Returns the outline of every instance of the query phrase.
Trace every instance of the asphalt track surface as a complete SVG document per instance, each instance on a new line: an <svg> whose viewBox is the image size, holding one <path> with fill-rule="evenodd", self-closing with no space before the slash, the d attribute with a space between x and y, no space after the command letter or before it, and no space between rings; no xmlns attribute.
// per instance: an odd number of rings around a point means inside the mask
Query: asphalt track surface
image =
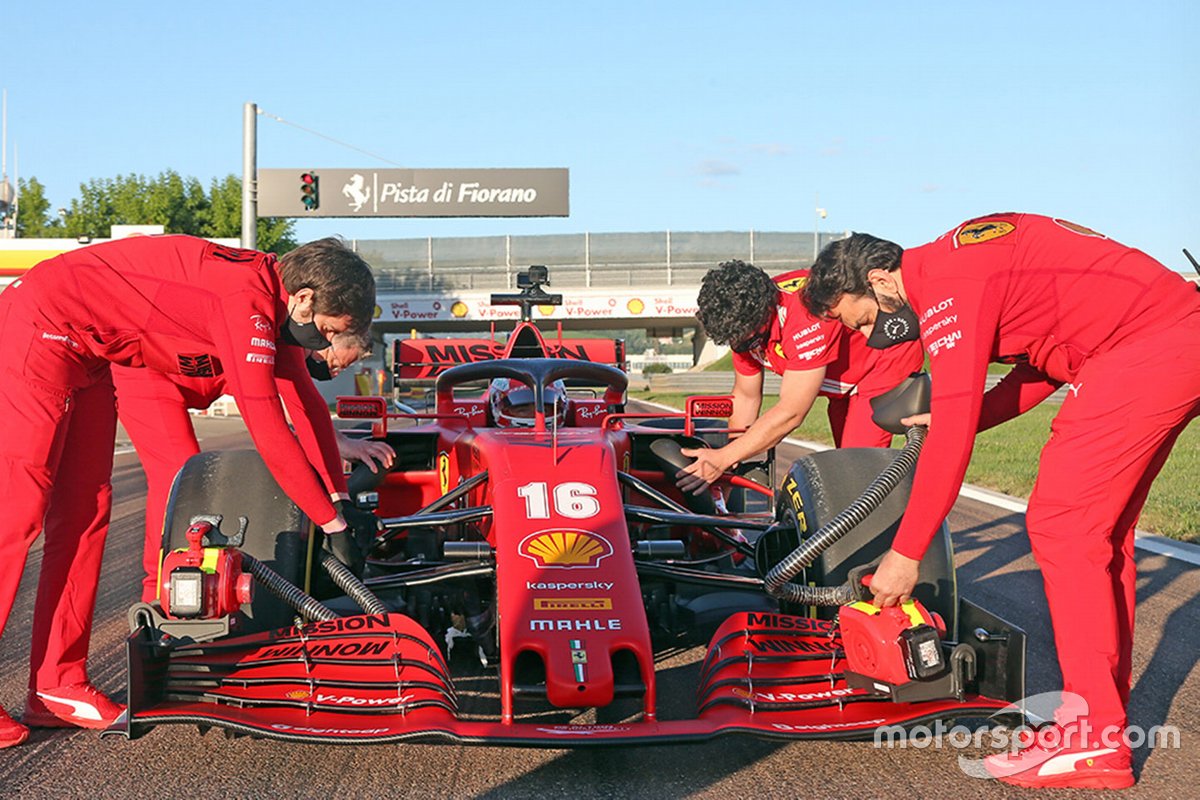
<svg viewBox="0 0 1200 800"><path fill-rule="evenodd" d="M0 798L418 797L575 798L643 797L760 798L834 797L946 798L1028 796L1032 793L965 776L958 766L958 755L976 759L981 751L926 748L875 747L869 742L774 742L731 736L696 745L623 747L574 751L431 745L333 747L225 737L217 730L202 736L192 727L159 727L140 740L104 739L87 730L35 729L25 745L0 752ZM1140 783L1123 796L1196 798L1196 748L1200 740L1200 678L1195 667L1200 650L1200 569L1139 550L1138 620L1131 722L1144 728L1166 725L1178 727L1180 748L1141 749L1135 754ZM1051 691L1060 687L1040 576L1031 558L1020 515L975 501L960 500L950 519L957 550L959 589L965 596L1023 627L1029 633L1029 692ZM127 629L125 611L138 596L145 482L135 454L118 455L114 472L115 503L99 593L89 672L96 685L123 700L123 644ZM23 708L27 676L28 639L41 543L31 551L17 603L0 647L0 702L15 715ZM199 419L198 428L205 449L249 446L240 419ZM659 685L663 703L690 704L691 686L665 693ZM780 457L797 457L799 450L785 447ZM1074 796L1083 792L1053 791L1048 796ZM687 676L687 665L672 671Z"/></svg>

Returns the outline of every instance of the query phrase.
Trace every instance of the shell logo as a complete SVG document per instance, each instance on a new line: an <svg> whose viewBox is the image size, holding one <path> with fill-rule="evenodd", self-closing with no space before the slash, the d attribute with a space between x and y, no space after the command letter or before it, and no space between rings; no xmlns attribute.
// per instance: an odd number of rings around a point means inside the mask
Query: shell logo
<svg viewBox="0 0 1200 800"><path fill-rule="evenodd" d="M462 318L466 316L468 312L468 308L466 304L461 301L457 301L452 304L450 311L453 317L458 318Z"/></svg>
<svg viewBox="0 0 1200 800"><path fill-rule="evenodd" d="M551 316L554 312L556 306L550 305L540 305L536 307L543 316L547 317Z"/></svg>
<svg viewBox="0 0 1200 800"><path fill-rule="evenodd" d="M529 535L518 545L518 552L533 561L537 568L593 568L598 566L601 560L612 554L613 548L609 542L596 534L587 531L567 529L556 529L537 532Z"/></svg>
<svg viewBox="0 0 1200 800"><path fill-rule="evenodd" d="M645 304L640 298L633 298L627 302L627 310L631 313L636 315L642 313L645 309Z"/></svg>
<svg viewBox="0 0 1200 800"><path fill-rule="evenodd" d="M383 312L381 306L375 305L374 309L373 318L378 319L381 317Z"/></svg>
<svg viewBox="0 0 1200 800"><path fill-rule="evenodd" d="M304 700L311 697L311 693L307 690L293 690L285 694L286 698L294 700Z"/></svg>
<svg viewBox="0 0 1200 800"><path fill-rule="evenodd" d="M736 696L744 699L751 700L755 699L753 693L740 687L735 687L731 689L731 693Z"/></svg>

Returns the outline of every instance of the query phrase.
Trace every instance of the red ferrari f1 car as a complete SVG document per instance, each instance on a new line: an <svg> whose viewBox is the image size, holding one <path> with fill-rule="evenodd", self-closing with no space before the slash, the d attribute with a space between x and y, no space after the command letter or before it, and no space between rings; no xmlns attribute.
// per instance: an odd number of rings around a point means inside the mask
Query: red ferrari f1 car
<svg viewBox="0 0 1200 800"><path fill-rule="evenodd" d="M544 290L545 270L531 269L519 294L495 296L492 302L521 304L522 320L502 344L488 338L459 344L456 367L429 358L431 349L403 341L396 365L435 379L431 408L394 414L382 398L342 398L339 414L373 421L372 436L392 444L398 460L386 475L357 471L349 478L360 512L356 529L369 554L361 577L322 551L314 528L282 494L254 451L209 452L191 459L177 478L165 526L159 602L131 608L128 647L128 712L109 730L135 739L154 727L178 722L286 740L361 743L419 740L551 747L640 742L690 742L732 733L784 739L868 737L879 727L993 713L1023 696L1025 633L957 595L950 539L945 527L924 561L914 602L879 610L864 597L863 579L886 550L904 508L922 430L912 429L904 450L835 450L804 457L789 468L776 493L774 457L726 476L707 495L683 497L675 486L681 446L724 441L729 398L691 398L684 414L626 412L627 375L617 366L578 357L588 342L545 337L530 321L530 308L562 301ZM920 401L922 383L916 379L879 403L877 419L906 417ZM620 346L592 347L619 363Z"/></svg>

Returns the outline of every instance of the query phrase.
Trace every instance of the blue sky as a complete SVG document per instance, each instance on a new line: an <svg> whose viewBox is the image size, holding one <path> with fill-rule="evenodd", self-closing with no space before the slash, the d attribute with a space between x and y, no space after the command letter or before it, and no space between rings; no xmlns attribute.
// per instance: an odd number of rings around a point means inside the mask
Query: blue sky
<svg viewBox="0 0 1200 800"><path fill-rule="evenodd" d="M1065 216L1146 251L1176 269L1190 269L1179 248L1200 256L1200 8L1196 2L824 3L795 2L417 3L240 2L96 4L70 0L62 3L16 3L0 16L9 110L9 174L17 145L20 175L42 180L54 205L66 205L86 179L173 169L204 180L240 171L243 102L408 167L568 167L571 181L571 217L562 219L471 219L307 220L297 226L302 240L332 233L365 238L658 230L812 230L815 195L829 215L821 230L864 230L914 247L969 217L1000 209ZM378 168L389 164L260 116L258 166Z"/></svg>

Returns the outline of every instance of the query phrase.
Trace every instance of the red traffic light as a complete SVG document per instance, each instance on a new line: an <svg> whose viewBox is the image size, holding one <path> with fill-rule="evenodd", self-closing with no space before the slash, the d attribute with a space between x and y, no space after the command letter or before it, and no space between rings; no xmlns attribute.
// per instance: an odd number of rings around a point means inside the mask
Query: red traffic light
<svg viewBox="0 0 1200 800"><path fill-rule="evenodd" d="M302 173L300 177L301 181L301 201L307 211L313 211L319 208L319 179L317 173L311 171Z"/></svg>

